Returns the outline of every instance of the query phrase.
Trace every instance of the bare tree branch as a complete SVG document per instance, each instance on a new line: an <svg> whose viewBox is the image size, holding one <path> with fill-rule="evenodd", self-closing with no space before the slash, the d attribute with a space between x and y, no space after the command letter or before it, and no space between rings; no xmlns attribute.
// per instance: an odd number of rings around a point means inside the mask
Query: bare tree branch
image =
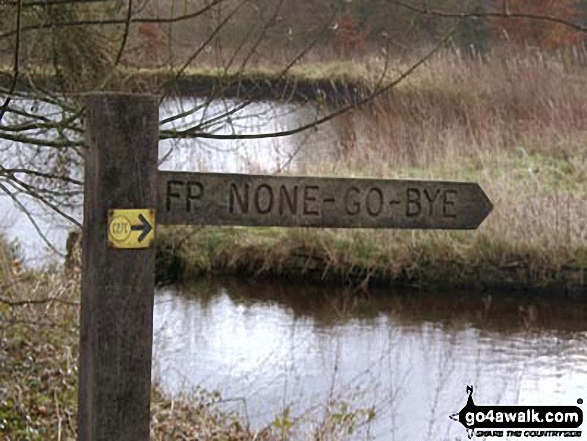
<svg viewBox="0 0 587 441"><path fill-rule="evenodd" d="M280 12L285 0L281 0L275 9L270 20L269 19L255 42L252 46L243 60L240 67L237 71L236 78L240 78L244 72L247 64L252 56L257 50L268 31L276 22ZM247 100L237 106L203 122L201 122L197 127L201 129L208 127L212 127L215 123L229 118L233 115L249 106L254 100ZM290 64L277 75L276 79L281 79L298 60L307 52L304 49L301 54L298 54ZM224 70L224 74L226 75L237 54L247 41L243 40ZM215 98L214 94L208 101L209 103ZM309 47L313 45L310 43Z"/></svg>
<svg viewBox="0 0 587 441"><path fill-rule="evenodd" d="M427 14L447 18L460 19L483 18L527 19L531 20L546 21L565 25L579 31L586 33L587 27L564 19L556 16L542 14L522 13L511 13L507 7L505 2L503 12L459 12L436 10L425 8L421 8L396 0L388 0L389 3L395 4L411 11L426 15Z"/></svg>
<svg viewBox="0 0 587 441"><path fill-rule="evenodd" d="M33 101L41 101L58 107L64 110L74 113L79 112L80 108L56 95L35 85L28 77L28 84L32 89L32 91L25 91L17 89L11 92L8 88L0 87L0 93L9 94L14 98L16 97Z"/></svg>
<svg viewBox="0 0 587 441"><path fill-rule="evenodd" d="M30 122L22 123L9 126L0 125L0 131L7 132L20 132L32 130L48 130L53 129L62 130L66 129L82 134L84 133L83 128L66 125L61 122L56 121L52 122L48 123Z"/></svg>
<svg viewBox="0 0 587 441"><path fill-rule="evenodd" d="M18 0L17 6L16 17L16 36L14 52L13 69L13 76L12 81L9 92L0 110L0 124L2 120L10 103L12 95L13 94L17 84L19 73L19 55L20 47L21 29L22 7L22 0Z"/></svg>
<svg viewBox="0 0 587 441"><path fill-rule="evenodd" d="M131 21L132 17L132 7L133 3L132 0L128 0L128 5L125 26L123 33L122 40L116 55L114 61L107 74L105 75L100 84L97 88L99 90L104 88L110 80L114 74L119 63L121 59L126 46L129 34Z"/></svg>
<svg viewBox="0 0 587 441"><path fill-rule="evenodd" d="M128 38L130 27L132 15L132 4L133 4L132 0L128 0L128 6L126 19L124 32L123 34L122 41L115 59L114 64L115 68L119 63L125 48Z"/></svg>
<svg viewBox="0 0 587 441"><path fill-rule="evenodd" d="M401 74L397 78L386 85L376 90L367 96L354 103L345 106L311 123L300 126L294 129L274 132L255 134L232 134L230 135L209 133L198 131L193 128L179 131L173 130L160 130L160 139L164 139L177 138L177 139L188 138L220 139L224 140L272 138L290 136L319 126L348 111L353 108L363 105L371 101L377 96L396 86L432 57L450 38L454 34L456 27L453 26L450 31L446 34L436 46Z"/></svg>
<svg viewBox="0 0 587 441"><path fill-rule="evenodd" d="M30 212L14 194L5 186L0 183L0 190L4 191L14 202L27 217L33 226L33 227L39 236L52 251L56 254L62 257L65 257L65 254L56 249L54 245L52 244L41 230L34 218Z"/></svg>
<svg viewBox="0 0 587 441"><path fill-rule="evenodd" d="M6 177L9 181L9 182L15 189L20 190L15 184L21 187L25 192L51 209L80 228L82 227L82 224L77 220L61 210L55 205L39 194L33 187L26 183L20 180L13 175L7 175Z"/></svg>
<svg viewBox="0 0 587 441"><path fill-rule="evenodd" d="M16 319L14 318L9 320L0 319L0 323L4 324L6 325L2 327L12 327L17 324L28 325L39 327L60 328L69 329L70 325L62 323L58 323L50 321L43 321L23 319Z"/></svg>
<svg viewBox="0 0 587 441"><path fill-rule="evenodd" d="M38 25L23 26L20 31L23 33L38 30L54 28L78 26L85 26L94 25L98 26L113 25L118 25L125 24L126 20L124 19L98 19L94 20L85 20L43 23ZM174 23L195 18L210 10L210 9L215 6L227 0L215 0L203 8L195 12L174 17L164 18L134 18L130 21L133 23ZM0 34L0 40L14 35L17 31L10 31Z"/></svg>
<svg viewBox="0 0 587 441"><path fill-rule="evenodd" d="M85 184L81 181L65 176L57 175L49 173L45 173L29 169L19 168L6 168L0 165L0 174L4 176L8 176L20 173L43 178L59 180L69 183L81 186Z"/></svg>
<svg viewBox="0 0 587 441"><path fill-rule="evenodd" d="M35 299L15 301L10 300L6 298L0 297L0 303L7 305L10 307L22 307L32 305L45 304L54 302L72 306L78 306L80 302L73 301L69 301L61 299L57 297L50 297Z"/></svg>
<svg viewBox="0 0 587 441"><path fill-rule="evenodd" d="M21 109L18 109L10 106L7 108L7 112L11 113L28 118L39 120L49 124L55 122L45 116L27 112Z"/></svg>
<svg viewBox="0 0 587 441"><path fill-rule="evenodd" d="M222 29L235 15L240 9L248 0L242 0L225 18L213 31L208 37L188 58L176 73L173 81L176 81L193 61L206 47ZM161 96L161 102L164 98L164 96Z"/></svg>
<svg viewBox="0 0 587 441"><path fill-rule="evenodd" d="M275 24L277 18L282 7L284 3L284 0L280 0L272 15L271 19L267 21L262 31L248 53L242 61L240 71L244 71L245 67L250 59L257 49L266 35L270 27Z"/></svg>
<svg viewBox="0 0 587 441"><path fill-rule="evenodd" d="M326 32L329 32L329 26L336 14L336 10L322 26L322 31L291 60L274 78L274 80L282 79L292 67L316 45L319 41L323 41ZM186 130L200 131L211 127L216 123L225 119L229 118L233 115L251 105L255 100L249 99L235 106L223 113L207 119L199 124ZM237 78L243 73L247 63L243 63L237 73ZM208 99L206 103L198 107L205 107L215 98L215 94ZM273 15L273 20L275 20L279 11L279 6ZM251 50L255 50L261 40L259 39ZM263 33L266 33L270 26L265 26ZM176 118L172 117L161 123L168 122ZM292 89L292 94L295 92Z"/></svg>
<svg viewBox="0 0 587 441"><path fill-rule="evenodd" d="M58 121L50 119L45 116L29 113L22 110L8 107L7 112L12 113L32 119L34 121L29 121L8 126L0 125L0 131L9 132L19 132L33 130L47 130L54 129L61 133L65 130L69 130L78 133L83 134L84 132L83 127L71 125L77 121L84 110L82 109L66 118L63 118Z"/></svg>
<svg viewBox="0 0 587 441"><path fill-rule="evenodd" d="M24 136L17 136L9 134L10 133L0 132L0 139L5 139L9 141L18 142L18 143L49 147L60 148L79 146L83 146L86 144L82 141L60 140L59 139L53 140L38 139Z"/></svg>
<svg viewBox="0 0 587 441"><path fill-rule="evenodd" d="M26 1L22 2L22 8L26 8L44 6L44 7L51 6L70 4L96 3L105 3L111 0L34 0L30 1ZM14 1L8 0L4 0L4 4L13 6L18 4L19 0Z"/></svg>

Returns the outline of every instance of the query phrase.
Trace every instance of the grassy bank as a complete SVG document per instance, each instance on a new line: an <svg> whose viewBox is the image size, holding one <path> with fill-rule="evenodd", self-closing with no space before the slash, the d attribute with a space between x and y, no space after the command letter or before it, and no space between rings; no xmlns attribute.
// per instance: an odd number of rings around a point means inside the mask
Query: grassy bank
<svg viewBox="0 0 587 441"><path fill-rule="evenodd" d="M486 60L465 58L450 53L437 58L405 84L370 104L346 114L332 123L338 138L329 164L314 164L291 173L324 176L437 179L479 182L494 204L494 210L477 231L404 231L218 228L161 228L161 245L179 258L175 266L186 277L218 271L266 277L308 278L317 281L351 282L365 287L373 283L395 283L421 286L443 284L543 289L547 288L571 294L585 293L587 261L587 106L581 97L587 95L587 84L580 80L586 68L580 56L536 53L492 54Z"/></svg>
<svg viewBox="0 0 587 441"><path fill-rule="evenodd" d="M232 69L202 68L190 68L182 71L172 68L120 68L112 76L109 88L169 95L182 96L249 99L254 100L272 100L302 102L319 100L332 103L353 101L371 91L375 84L375 79L369 72L368 65L355 66L350 62L334 61L321 64L303 64L292 68L286 73L282 72L283 67L251 68L241 72ZM17 89L26 92L40 89L55 90L62 90L52 68L35 68L19 79ZM9 89L12 81L10 68L2 68L0 72L0 88Z"/></svg>

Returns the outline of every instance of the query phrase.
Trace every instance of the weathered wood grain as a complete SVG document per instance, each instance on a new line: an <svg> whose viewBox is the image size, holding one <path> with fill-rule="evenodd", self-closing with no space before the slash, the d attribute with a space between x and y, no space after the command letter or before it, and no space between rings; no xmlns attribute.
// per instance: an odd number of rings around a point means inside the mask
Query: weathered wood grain
<svg viewBox="0 0 587 441"><path fill-rule="evenodd" d="M86 122L87 144L85 167L82 292L80 349L78 439L85 441L144 441L149 439L149 413L151 385L151 360L155 249L115 249L108 246L107 233L107 217L109 208L154 208L156 203L157 152L158 136L158 99L151 95L91 94L86 99L87 118Z"/></svg>
<svg viewBox="0 0 587 441"><path fill-rule="evenodd" d="M193 224L254 226L364 228L471 229L476 229L492 209L492 204L477 183L430 181L301 177L206 173L194 173L161 171L158 175L158 222L164 224Z"/></svg>

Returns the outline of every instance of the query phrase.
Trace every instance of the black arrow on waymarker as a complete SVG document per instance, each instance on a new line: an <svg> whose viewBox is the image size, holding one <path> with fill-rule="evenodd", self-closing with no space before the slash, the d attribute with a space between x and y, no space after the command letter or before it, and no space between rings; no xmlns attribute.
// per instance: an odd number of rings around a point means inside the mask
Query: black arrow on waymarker
<svg viewBox="0 0 587 441"><path fill-rule="evenodd" d="M145 217L141 214L139 214L139 220L141 221L141 225L132 225L131 228L132 231L142 231L138 239L138 242L141 242L148 234L152 229L151 225Z"/></svg>

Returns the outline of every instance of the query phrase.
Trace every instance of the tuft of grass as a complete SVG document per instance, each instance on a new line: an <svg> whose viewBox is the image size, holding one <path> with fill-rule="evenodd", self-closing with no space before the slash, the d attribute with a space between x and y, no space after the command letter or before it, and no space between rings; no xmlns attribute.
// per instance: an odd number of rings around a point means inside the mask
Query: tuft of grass
<svg viewBox="0 0 587 441"><path fill-rule="evenodd" d="M258 278L303 279L319 283L332 282L360 285L367 288L373 284L399 284L412 286L447 285L489 287L511 286L520 288L552 286L557 289L585 289L580 279L581 269L584 264L584 248L569 249L549 243L517 244L497 239L488 233L446 232L306 230L289 230L276 236L269 242L262 237L257 241L253 230L241 228L216 228L210 227L193 236L178 252L185 265L184 279L213 272L238 274ZM210 248L208 240L214 238L214 248Z"/></svg>
<svg viewBox="0 0 587 441"><path fill-rule="evenodd" d="M78 282L73 278L65 278L58 272L51 271L44 273L20 272L4 273L2 278L3 288L0 297L0 369L3 373L0 380L0 431L9 439L73 439L75 435L75 411L77 403L77 351L79 335L77 322L78 318Z"/></svg>

